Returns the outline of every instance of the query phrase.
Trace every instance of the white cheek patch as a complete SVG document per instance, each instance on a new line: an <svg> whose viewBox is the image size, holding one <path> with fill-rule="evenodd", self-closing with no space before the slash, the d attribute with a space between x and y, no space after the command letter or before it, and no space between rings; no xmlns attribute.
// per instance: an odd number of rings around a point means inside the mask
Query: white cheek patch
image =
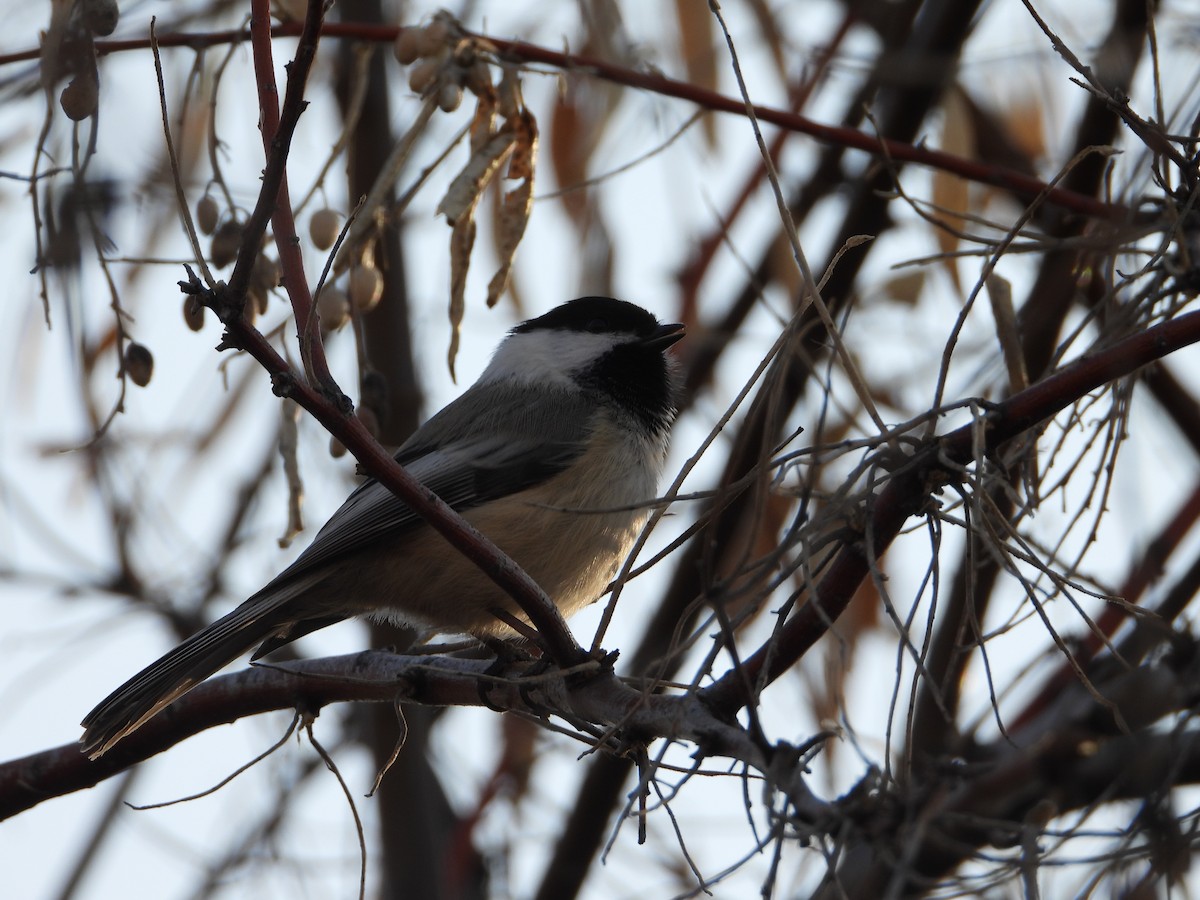
<svg viewBox="0 0 1200 900"><path fill-rule="evenodd" d="M487 368L479 378L480 382L509 379L546 384L574 384L571 373L588 365L618 344L636 340L636 334L593 334L585 332L557 330L536 330L510 335L500 344Z"/></svg>

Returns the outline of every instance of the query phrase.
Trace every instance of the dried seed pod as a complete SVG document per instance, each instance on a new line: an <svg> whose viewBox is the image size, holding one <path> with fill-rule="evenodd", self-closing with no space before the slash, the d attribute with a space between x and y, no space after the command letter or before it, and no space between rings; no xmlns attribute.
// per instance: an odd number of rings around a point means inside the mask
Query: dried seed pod
<svg viewBox="0 0 1200 900"><path fill-rule="evenodd" d="M402 65L409 65L417 60L421 55L420 51L423 44L423 29L418 27L406 27L399 32L393 45L393 52L398 62Z"/></svg>
<svg viewBox="0 0 1200 900"><path fill-rule="evenodd" d="M79 121L86 119L96 112L98 104L98 82L94 73L90 74L85 72L74 79L63 89L60 95L60 105L64 113L72 120Z"/></svg>
<svg viewBox="0 0 1200 900"><path fill-rule="evenodd" d="M515 70L507 69L499 84L498 107L500 114L505 120L511 120L519 114L522 104L520 89Z"/></svg>
<svg viewBox="0 0 1200 900"><path fill-rule="evenodd" d="M269 296L266 291L257 286L252 285L247 288L247 303L246 308L247 312L246 319L252 322L258 316L264 315L267 311L269 307Z"/></svg>
<svg viewBox="0 0 1200 900"><path fill-rule="evenodd" d="M123 367L125 372L133 383L140 387L147 386L152 376L154 362L152 354L148 348L136 342L130 342L126 347L124 356Z"/></svg>
<svg viewBox="0 0 1200 900"><path fill-rule="evenodd" d="M451 34L451 29L449 23L444 18L436 17L421 30L422 34L421 55L427 57L434 56L446 47Z"/></svg>
<svg viewBox="0 0 1200 900"><path fill-rule="evenodd" d="M409 77L409 86L415 93L424 94L436 83L443 64L441 60L436 58L426 58L411 69Z"/></svg>
<svg viewBox="0 0 1200 900"><path fill-rule="evenodd" d="M439 108L443 111L448 113L455 111L461 104L463 97L463 90L461 86L456 83L450 82L446 82L439 87L437 100Z"/></svg>
<svg viewBox="0 0 1200 900"><path fill-rule="evenodd" d="M79 0L79 11L81 24L94 34L100 36L110 35L115 29L119 20L119 10L117 0Z"/></svg>
<svg viewBox="0 0 1200 900"><path fill-rule="evenodd" d="M464 76L464 86L478 97L488 94L491 90L493 85L490 68L485 61L477 57L467 69Z"/></svg>
<svg viewBox="0 0 1200 900"><path fill-rule="evenodd" d="M330 436L329 450L331 457L337 459L342 457L346 454L347 449L343 443L335 436Z"/></svg>
<svg viewBox="0 0 1200 900"><path fill-rule="evenodd" d="M250 275L250 286L261 290L264 296L271 290L279 286L281 271L278 261L261 253L256 258Z"/></svg>
<svg viewBox="0 0 1200 900"><path fill-rule="evenodd" d="M323 208L314 212L309 221L309 234L314 245L320 250L325 251L330 249L336 241L340 231L341 216L338 212L330 208Z"/></svg>
<svg viewBox="0 0 1200 900"><path fill-rule="evenodd" d="M350 313L350 302L345 292L339 287L327 284L322 290L317 301L317 311L322 331L327 333L338 330L348 321Z"/></svg>
<svg viewBox="0 0 1200 900"><path fill-rule="evenodd" d="M380 302L384 287L384 280L381 272L373 266L362 265L354 267L351 272L349 287L349 296L355 307L361 312L369 312Z"/></svg>
<svg viewBox="0 0 1200 900"><path fill-rule="evenodd" d="M183 308L183 315L185 322L190 330L197 332L203 328L205 316L205 308L196 297L190 296L184 299Z"/></svg>
<svg viewBox="0 0 1200 900"><path fill-rule="evenodd" d="M196 204L196 222L202 233L209 235L213 234L217 226L219 218L219 208L217 202L211 195L206 193Z"/></svg>
<svg viewBox="0 0 1200 900"><path fill-rule="evenodd" d="M235 219L229 219L220 225L212 236L210 255L212 264L218 268L223 268L234 261L240 248L243 228L243 223Z"/></svg>

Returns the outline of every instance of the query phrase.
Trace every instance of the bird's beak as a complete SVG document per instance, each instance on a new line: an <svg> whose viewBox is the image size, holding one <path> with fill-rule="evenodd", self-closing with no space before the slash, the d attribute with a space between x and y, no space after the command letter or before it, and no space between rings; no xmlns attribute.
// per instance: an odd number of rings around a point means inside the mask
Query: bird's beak
<svg viewBox="0 0 1200 900"><path fill-rule="evenodd" d="M685 325L677 323L670 324L660 324L642 343L646 346L661 350L665 350L685 336Z"/></svg>

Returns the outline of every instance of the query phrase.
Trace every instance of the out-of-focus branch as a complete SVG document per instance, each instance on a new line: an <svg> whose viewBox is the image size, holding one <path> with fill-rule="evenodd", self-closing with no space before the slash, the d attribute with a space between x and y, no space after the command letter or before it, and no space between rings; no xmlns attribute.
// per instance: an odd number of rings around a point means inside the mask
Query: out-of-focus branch
<svg viewBox="0 0 1200 900"><path fill-rule="evenodd" d="M828 338L820 321L814 315L796 328L797 337L776 360L738 430L719 481L719 494L698 513L707 526L677 556L672 582L647 627L645 637L628 663L635 674L669 678L681 661L678 639L690 630L700 613L725 599L710 592L712 571L733 568L733 559L744 552L746 536L760 527L763 491L745 489L780 438L784 421L812 379L814 364ZM865 108L880 100L886 110L875 118L879 133L893 140L913 140L940 92L940 85L954 69L958 51L968 32L974 8L973 3L953 3L935 11L916 0L905 0L888 8L892 18L886 41L889 51L878 55L873 72L848 108L843 121L860 122ZM612 809L622 786L620 767L629 768L627 760L599 758L581 788L578 802L537 894L538 900L557 900L578 895L585 873L580 859L593 857L603 840L604 823L582 811L595 806ZM884 171L852 184L848 206L831 242L836 251L851 235L880 235L890 227L884 191L891 187L892 172ZM826 192L842 184L841 166L845 147L830 143L821 155L813 177L801 188L790 212L796 223L802 221ZM851 303L856 276L872 245L842 257L822 293L838 305ZM768 247L727 313L726 323L735 324L759 301L773 253ZM905 80L898 85L892 77L899 47L907 56L923 60L935 88ZM688 375L689 389L698 389L697 381Z"/></svg>
<svg viewBox="0 0 1200 900"><path fill-rule="evenodd" d="M1029 200L1041 196L1047 202L1084 215L1107 220L1124 220L1129 214L1124 207L1061 188L1051 188L1043 182L1024 173L926 147L892 139L846 127L827 125L790 111L755 105L753 110L758 120L830 143L903 162L912 162L958 175L970 181L996 186ZM708 110L747 115L744 101L649 71L635 70L600 59L561 52L527 42L472 35L491 42L506 57L525 63L539 63L592 75L614 83L688 101ZM346 23L326 23L321 30L324 35L390 43L401 30L399 26ZM158 38L159 47L202 47L248 39L244 31L226 31L201 34L164 34ZM98 54L144 49L148 40L96 41ZM39 58L40 50L30 50L0 56L0 65ZM302 29L297 24L287 23L271 29L272 36L297 36Z"/></svg>
<svg viewBox="0 0 1200 900"><path fill-rule="evenodd" d="M976 559L970 542L956 576L950 604L939 618L932 642L926 677L913 718L911 756L933 760L953 751L953 720L962 676L973 655L965 648L979 638L969 630L986 618L999 577L998 561L987 553ZM1019 314L1023 366L1036 380L1051 362L1066 318L1080 298L1075 282L1086 257L1071 247L1053 247L1043 256L1035 283ZM1093 93L1088 100L1076 128L1070 156L1079 161L1063 174L1062 184L1076 193L1099 196L1103 189L1108 157L1087 150L1112 143L1116 138L1122 122L1113 108ZM1148 24L1148 8L1137 0L1120 0L1100 55L1116 64L1105 65L1107 83L1114 96L1126 96L1131 86ZM1048 700L1078 675L1075 667L1086 664L1103 643L1098 634L1110 635L1125 616L1122 606L1107 606L1092 630L1083 636L1077 660L1069 660L1045 683L1040 698ZM1065 214L1062 208L1049 207L1039 210L1039 223L1051 235L1062 240L1086 232L1087 225ZM1008 519L1014 510L1014 494L998 484L992 491L996 517ZM1121 595L1134 601L1140 590ZM1105 279L1091 279L1093 286L1104 285ZM1093 306L1105 301L1092 297Z"/></svg>
<svg viewBox="0 0 1200 900"><path fill-rule="evenodd" d="M871 505L869 521L844 545L806 605L797 612L771 641L700 693L715 708L728 716L755 698L745 690L748 683L760 690L790 668L844 611L855 591L910 516L921 510L931 485L957 480L956 467L970 465L981 443L985 454L1052 416L1095 389L1136 372L1141 367L1200 340L1200 313L1191 313L1142 331L1090 356L1085 357L991 408L984 423L971 423L927 444L895 475Z"/></svg>

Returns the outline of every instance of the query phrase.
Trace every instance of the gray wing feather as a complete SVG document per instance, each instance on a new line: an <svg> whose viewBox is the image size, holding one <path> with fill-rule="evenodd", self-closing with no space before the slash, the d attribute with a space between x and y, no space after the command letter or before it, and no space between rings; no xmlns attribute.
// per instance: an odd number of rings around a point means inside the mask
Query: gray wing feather
<svg viewBox="0 0 1200 900"><path fill-rule="evenodd" d="M566 468L586 447L597 405L584 393L564 389L556 390L548 403L543 387L538 389L536 404L528 386L504 382L476 385L428 421L397 451L396 458L411 474L453 508L460 510L533 486ZM320 530L309 547L259 594L267 594L332 559L342 558L421 521L415 512L372 478L358 487Z"/></svg>
<svg viewBox="0 0 1200 900"><path fill-rule="evenodd" d="M126 682L85 718L84 748L93 759L179 696L254 645L264 641L260 654L341 616L322 616L292 605L293 600L318 586L327 575L321 564L342 558L420 521L413 511L372 479L355 491L320 531L309 548L282 574L230 613L192 637ZM596 407L585 394L562 390L549 399L539 390L535 404L527 388L513 384L494 383L473 388L423 426L396 454L410 472L452 506L462 509L532 486L562 470L586 448Z"/></svg>
<svg viewBox="0 0 1200 900"><path fill-rule="evenodd" d="M82 723L85 729L81 742L86 753L95 760L118 741L196 685L261 641L289 630L292 622L279 614L287 601L311 586L309 579L302 578L268 596L257 595L195 634L125 682L89 713ZM317 575L311 580L319 581L321 576Z"/></svg>

